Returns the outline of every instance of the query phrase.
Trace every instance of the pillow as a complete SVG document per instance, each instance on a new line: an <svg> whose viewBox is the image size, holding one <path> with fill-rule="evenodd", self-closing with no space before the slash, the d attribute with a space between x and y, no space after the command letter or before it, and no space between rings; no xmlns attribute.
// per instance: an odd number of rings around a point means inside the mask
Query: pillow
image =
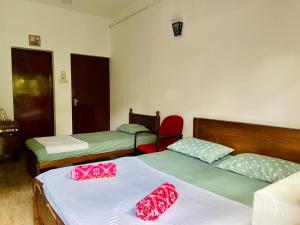
<svg viewBox="0 0 300 225"><path fill-rule="evenodd" d="M136 124L123 124L117 128L117 130L122 132L130 134L134 134L139 131L149 131L149 129L142 125Z"/></svg>
<svg viewBox="0 0 300 225"><path fill-rule="evenodd" d="M237 155L226 160L215 166L215 167L230 171L256 179L273 183L290 175L300 170L300 164L295 163L288 161L276 158L261 155L250 153L244 153Z"/></svg>
<svg viewBox="0 0 300 225"><path fill-rule="evenodd" d="M210 163L210 164L219 159L229 154L234 150L230 148L223 145L211 142L198 139L190 137L191 138L185 138L178 141L168 146L168 149L188 155L197 158L201 159L203 161Z"/></svg>

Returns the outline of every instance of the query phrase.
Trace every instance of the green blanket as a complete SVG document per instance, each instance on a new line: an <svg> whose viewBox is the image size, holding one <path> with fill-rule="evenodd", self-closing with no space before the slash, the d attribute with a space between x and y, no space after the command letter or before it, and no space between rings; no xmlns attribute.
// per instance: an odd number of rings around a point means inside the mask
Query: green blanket
<svg viewBox="0 0 300 225"><path fill-rule="evenodd" d="M268 183L253 179L231 172L216 168L198 159L184 155L183 154L171 151L165 151L163 152L139 156L139 158L151 166L159 170L169 174L194 185L205 189L230 199L252 207L253 201L253 196L254 192L270 184ZM213 164L219 163L223 160L220 160Z"/></svg>
<svg viewBox="0 0 300 225"><path fill-rule="evenodd" d="M32 150L36 155L39 162L52 161L59 160L67 158L76 157L84 155L103 153L112 151L130 149L134 147L134 135L122 132L116 131L106 131L102 132L98 132L71 135L80 140L87 142L89 145L89 150L82 150L70 152L51 154L47 154L45 147L33 138L26 141L26 145L28 149ZM143 135L139 135L137 141L138 144L143 144L152 143L156 141L156 136L152 134L145 134Z"/></svg>

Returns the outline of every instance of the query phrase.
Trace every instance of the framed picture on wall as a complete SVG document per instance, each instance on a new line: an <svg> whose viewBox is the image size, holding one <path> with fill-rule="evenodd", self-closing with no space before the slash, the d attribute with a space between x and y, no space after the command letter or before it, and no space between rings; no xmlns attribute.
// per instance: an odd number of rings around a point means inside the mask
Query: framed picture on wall
<svg viewBox="0 0 300 225"><path fill-rule="evenodd" d="M30 33L29 38L29 45L31 46L35 46L40 47L41 45L41 37L36 35L31 35Z"/></svg>

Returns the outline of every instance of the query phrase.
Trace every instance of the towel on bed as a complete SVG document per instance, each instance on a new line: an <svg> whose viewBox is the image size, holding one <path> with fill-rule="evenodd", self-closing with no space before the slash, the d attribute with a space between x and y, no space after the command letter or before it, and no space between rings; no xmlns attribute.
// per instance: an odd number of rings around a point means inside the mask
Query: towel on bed
<svg viewBox="0 0 300 225"><path fill-rule="evenodd" d="M62 135L58 136L54 136L46 137L33 138L37 141L44 146L48 154L52 154L68 152L83 150L88 149L89 147L88 143L67 135Z"/></svg>
<svg viewBox="0 0 300 225"><path fill-rule="evenodd" d="M162 214L177 200L178 196L175 186L169 183L164 183L143 199L136 204L136 214L140 219L148 221L152 221L158 219L158 217Z"/></svg>
<svg viewBox="0 0 300 225"><path fill-rule="evenodd" d="M72 179L77 181L81 180L97 178L106 178L116 176L116 164L114 163L99 163L101 164L93 165L83 165L75 166L71 171L71 177Z"/></svg>

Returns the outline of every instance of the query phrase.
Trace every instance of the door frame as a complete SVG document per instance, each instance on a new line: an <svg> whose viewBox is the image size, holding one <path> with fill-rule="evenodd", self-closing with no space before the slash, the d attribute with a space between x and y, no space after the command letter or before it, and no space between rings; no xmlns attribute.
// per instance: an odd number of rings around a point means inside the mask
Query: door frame
<svg viewBox="0 0 300 225"><path fill-rule="evenodd" d="M41 49L32 48L13 46L12 45L10 49L11 59L11 69L12 83L13 101L13 114L15 119L15 99L14 92L13 75L12 50L13 49L27 50L30 51L46 52L51 54L51 68L50 66L51 71L51 75L49 78L49 83L53 84L51 85L52 105L51 115L53 123L53 135L56 135L56 117L54 111L55 113L55 88L54 69L54 51Z"/></svg>

